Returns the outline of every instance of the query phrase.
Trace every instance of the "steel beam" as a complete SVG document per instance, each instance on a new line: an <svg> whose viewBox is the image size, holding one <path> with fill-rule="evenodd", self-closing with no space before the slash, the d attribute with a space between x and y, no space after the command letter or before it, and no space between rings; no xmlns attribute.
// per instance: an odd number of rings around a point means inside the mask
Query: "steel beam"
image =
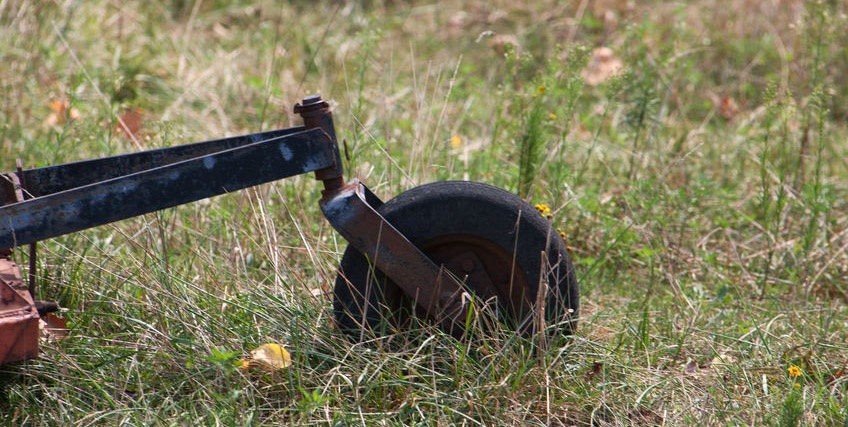
<svg viewBox="0 0 848 427"><path fill-rule="evenodd" d="M337 149L332 138L319 128L261 141L102 181L0 207L0 248L11 248L175 206L242 189L263 183L330 167L337 162Z"/></svg>

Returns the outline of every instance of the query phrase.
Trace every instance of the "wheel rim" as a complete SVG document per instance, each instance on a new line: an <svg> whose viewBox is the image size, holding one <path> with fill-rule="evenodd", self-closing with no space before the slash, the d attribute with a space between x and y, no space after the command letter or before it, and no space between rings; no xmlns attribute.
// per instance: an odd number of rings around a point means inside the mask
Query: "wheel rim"
<svg viewBox="0 0 848 427"><path fill-rule="evenodd" d="M476 301L484 307L500 321L519 321L530 309L532 302L531 290L526 275L515 264L513 257L499 246L487 240L474 236L457 234L438 237L420 244L419 248L438 265L446 269L465 285L466 290L474 294ZM397 320L402 324L408 320L408 314L402 309L412 307L412 299L408 296L393 282L387 278L384 289L385 301L390 308L397 313ZM416 309L414 314L418 317L428 317L422 310ZM507 316L500 315L502 310L507 311Z"/></svg>

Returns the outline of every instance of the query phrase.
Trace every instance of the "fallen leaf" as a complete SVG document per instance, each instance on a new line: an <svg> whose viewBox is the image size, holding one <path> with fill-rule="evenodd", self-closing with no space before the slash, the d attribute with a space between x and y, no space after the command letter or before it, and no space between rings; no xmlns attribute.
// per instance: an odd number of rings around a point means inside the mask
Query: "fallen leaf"
<svg viewBox="0 0 848 427"><path fill-rule="evenodd" d="M734 98L729 96L725 96L721 98L719 105L719 112L722 117L727 120L731 120L737 115L739 111L739 107Z"/></svg>
<svg viewBox="0 0 848 427"><path fill-rule="evenodd" d="M139 139L140 134L139 134L144 124L143 110L138 108L131 108L120 116L116 125L116 132L123 134L129 138L135 140Z"/></svg>
<svg viewBox="0 0 848 427"><path fill-rule="evenodd" d="M595 86L605 81L615 75L623 68L623 64L621 60L615 56L614 52L609 47L600 47L593 51L586 68L583 73L584 78L586 83L591 86Z"/></svg>
<svg viewBox="0 0 848 427"><path fill-rule="evenodd" d="M463 29L467 24L469 20L469 16L467 12L463 11L460 11L449 18L448 22L449 24L449 28L455 31L459 31Z"/></svg>
<svg viewBox="0 0 848 427"><path fill-rule="evenodd" d="M590 381L594 379L594 377L598 375L602 372L603 364L602 362L596 362L598 361L594 362L591 368L586 374L585 379L586 381Z"/></svg>
<svg viewBox="0 0 848 427"><path fill-rule="evenodd" d="M715 369L719 369L728 367L733 365L736 361L734 357L728 354L720 354L715 357L710 361L709 366Z"/></svg>
<svg viewBox="0 0 848 427"><path fill-rule="evenodd" d="M694 360L690 360L686 365L684 372L691 375L696 373L699 369L698 364Z"/></svg>
<svg viewBox="0 0 848 427"><path fill-rule="evenodd" d="M279 345L274 343L268 343L260 346L253 350L249 359L241 359L241 369L250 369L257 368L272 373L288 367L292 365L290 353L286 349Z"/></svg>
<svg viewBox="0 0 848 427"><path fill-rule="evenodd" d="M66 327L66 320L64 317L60 317L53 313L48 313L41 319L45 322L44 331L49 341L57 341L66 338L68 334L68 330Z"/></svg>
<svg viewBox="0 0 848 427"><path fill-rule="evenodd" d="M486 43L499 55L504 55L510 49L516 56L520 56L521 51L521 47L516 37L512 35L508 35L496 34Z"/></svg>
<svg viewBox="0 0 848 427"><path fill-rule="evenodd" d="M323 285L322 286L315 288L309 290L310 294L314 297L318 298L322 298L326 296L331 295L333 291L329 286Z"/></svg>
<svg viewBox="0 0 848 427"><path fill-rule="evenodd" d="M826 376L825 383L828 387L848 376L848 371L844 368L839 368Z"/></svg>
<svg viewBox="0 0 848 427"><path fill-rule="evenodd" d="M664 425L664 418L656 412L650 409L646 408L640 408L630 413L630 419L635 422L636 425Z"/></svg>

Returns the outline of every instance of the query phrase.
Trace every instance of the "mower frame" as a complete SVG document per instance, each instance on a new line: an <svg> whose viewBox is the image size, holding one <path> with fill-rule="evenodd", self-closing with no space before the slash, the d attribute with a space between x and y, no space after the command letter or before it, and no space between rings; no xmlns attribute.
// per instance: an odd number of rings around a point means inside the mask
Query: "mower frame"
<svg viewBox="0 0 848 427"><path fill-rule="evenodd" d="M383 202L356 178L345 183L340 152L329 104L318 95L312 95L295 105L294 112L302 117L304 125L295 127L35 169L24 170L18 160L17 172L0 174L0 342L0 364L37 358L41 317L58 309L58 304L36 300L36 242L276 180L311 172L324 186L319 204L329 223L355 248L364 254L435 320L452 333L460 333L470 299L458 279L433 262L376 211ZM12 257L13 249L30 244L29 284L25 283Z"/></svg>

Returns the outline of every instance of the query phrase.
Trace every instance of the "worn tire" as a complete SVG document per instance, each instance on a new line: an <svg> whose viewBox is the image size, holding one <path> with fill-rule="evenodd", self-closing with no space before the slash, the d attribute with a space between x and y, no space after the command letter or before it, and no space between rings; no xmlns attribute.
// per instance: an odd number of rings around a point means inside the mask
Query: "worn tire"
<svg viewBox="0 0 848 427"><path fill-rule="evenodd" d="M526 333L534 329L530 314L540 301L537 297L540 283L547 283L547 295L544 299L545 325L559 333L570 333L576 326L578 307L578 286L570 257L561 236L536 209L510 192L485 184L463 181L433 182L408 190L379 207L378 212L437 264L445 265L445 259L458 249L478 255L490 277L498 277L498 283L510 282L508 291L504 283L499 288L481 289L474 283L466 282L466 287L473 291L497 296L498 310L507 316L502 316L503 324ZM412 302L400 289L380 272L373 269L364 255L349 246L344 253L335 283L334 312L338 326L353 337L363 337L362 332L370 331L379 336L402 329L414 311ZM517 282L522 289L515 290Z"/></svg>

